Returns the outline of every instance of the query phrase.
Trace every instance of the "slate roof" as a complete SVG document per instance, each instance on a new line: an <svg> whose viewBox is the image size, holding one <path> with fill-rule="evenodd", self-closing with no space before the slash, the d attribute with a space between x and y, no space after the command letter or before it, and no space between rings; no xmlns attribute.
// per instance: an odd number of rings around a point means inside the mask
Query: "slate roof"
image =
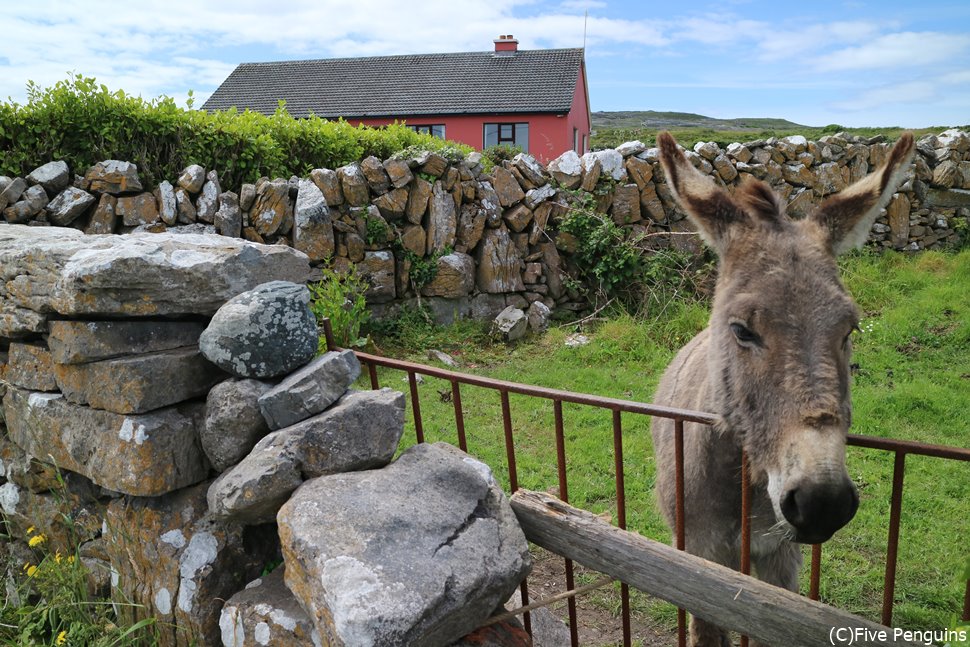
<svg viewBox="0 0 970 647"><path fill-rule="evenodd" d="M293 117L304 117L311 113L326 118L380 117L498 113L567 113L570 109L583 59L583 49L520 50L514 53L476 52L311 60L240 64L202 106L207 110L220 110L234 107L272 114L282 98L288 111Z"/></svg>

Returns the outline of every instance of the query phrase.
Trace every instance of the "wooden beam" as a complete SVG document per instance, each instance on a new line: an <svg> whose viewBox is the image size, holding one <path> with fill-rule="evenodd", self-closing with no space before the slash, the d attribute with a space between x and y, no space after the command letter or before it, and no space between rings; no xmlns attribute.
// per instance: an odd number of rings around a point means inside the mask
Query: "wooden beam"
<svg viewBox="0 0 970 647"><path fill-rule="evenodd" d="M592 569L611 576L651 595L664 599L700 617L768 644L789 647L821 647L825 645L852 645L860 647L917 647L918 643L906 641L892 629L741 574L728 568L610 525L592 514L575 508L548 494L519 489L511 498L511 505L528 539L540 546Z"/></svg>

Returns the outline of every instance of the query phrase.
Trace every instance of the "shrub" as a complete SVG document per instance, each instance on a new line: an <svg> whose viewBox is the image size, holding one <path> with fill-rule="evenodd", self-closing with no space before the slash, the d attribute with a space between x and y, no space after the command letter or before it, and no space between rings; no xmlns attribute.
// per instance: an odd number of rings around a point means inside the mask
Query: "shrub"
<svg viewBox="0 0 970 647"><path fill-rule="evenodd" d="M344 348L351 347L363 347L368 339L359 337L361 328L367 321L370 314L366 306L365 293L368 287L367 281L358 273L356 266L352 266L347 273L339 273L331 269L324 269L322 281L308 284L311 295L310 308L318 320L329 319L336 344ZM321 350L325 349L326 339L320 339Z"/></svg>
<svg viewBox="0 0 970 647"><path fill-rule="evenodd" d="M378 128L353 126L342 120L330 121L312 116L306 119L291 118L282 102L272 116L237 110L210 112L179 108L168 96L147 100L109 89L92 78L74 75L45 89L29 81L27 104L0 103L0 173L22 176L50 160L64 160L78 174L102 159L120 159L137 163L143 184L152 185L164 179L174 180L185 166L196 164L218 171L223 187L236 187L264 176L275 177L306 176L313 168L336 168L371 155L384 159L405 148L441 151L449 157L463 157L471 148L413 131L400 123Z"/></svg>

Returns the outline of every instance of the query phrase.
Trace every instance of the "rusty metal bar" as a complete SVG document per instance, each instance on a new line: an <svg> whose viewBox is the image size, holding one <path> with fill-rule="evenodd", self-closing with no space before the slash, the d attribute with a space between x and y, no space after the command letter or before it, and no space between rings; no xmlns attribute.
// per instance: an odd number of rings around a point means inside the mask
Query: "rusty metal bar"
<svg viewBox="0 0 970 647"><path fill-rule="evenodd" d="M333 334L332 325L329 318L324 318L322 322L327 350L330 351L338 350Z"/></svg>
<svg viewBox="0 0 970 647"><path fill-rule="evenodd" d="M675 445L675 541L677 550L685 550L685 497L684 450L684 421L680 419L674 419L675 431L674 435ZM687 635L687 617L685 609L678 609L678 647L686 647Z"/></svg>
<svg viewBox="0 0 970 647"><path fill-rule="evenodd" d="M559 489L559 498L568 503L568 482L567 478L563 411L562 402L554 399L553 404L554 412L558 483ZM579 647L577 610L575 597L570 596L567 601L571 647ZM573 562L568 558L564 560L566 587L570 591L575 588Z"/></svg>
<svg viewBox="0 0 970 647"><path fill-rule="evenodd" d="M517 472L512 429L509 396L509 391L500 388L503 423L509 474L510 490L513 494L518 488Z"/></svg>
<svg viewBox="0 0 970 647"><path fill-rule="evenodd" d="M918 455L965 461L970 461L970 448L962 448L929 444L919 442L849 434L847 438L847 445Z"/></svg>
<svg viewBox="0 0 970 647"><path fill-rule="evenodd" d="M898 450L895 455L890 510L889 533L887 548L887 558L884 582L882 613L881 621L883 625L890 626L892 619L899 536L902 496L906 453Z"/></svg>
<svg viewBox="0 0 970 647"><path fill-rule="evenodd" d="M619 410L623 412L644 414L657 417L673 419L681 418L685 421L713 425L719 418L713 414L611 398L528 385L474 375L461 373L401 360L390 359L362 352L356 352L361 362L372 362L378 365L443 379L448 381L457 380L461 383L522 395L532 396L572 403Z"/></svg>
<svg viewBox="0 0 970 647"><path fill-rule="evenodd" d="M464 420L459 383L456 379L451 382L452 392L452 400L455 413L456 427L458 443L459 447L462 451L467 452L467 442L465 432Z"/></svg>
<svg viewBox="0 0 970 647"><path fill-rule="evenodd" d="M380 388L378 378L377 372L377 368L376 364L369 362L367 365L372 390L377 390Z"/></svg>
<svg viewBox="0 0 970 647"><path fill-rule="evenodd" d="M407 375L410 388L413 415L415 427L416 440L419 444L424 442L423 426L420 409L419 395L417 387L416 374L412 371L408 371Z"/></svg>
<svg viewBox="0 0 970 647"><path fill-rule="evenodd" d="M820 595L820 578L821 562L822 544L813 544L812 547L810 575L810 585L809 598L818 602Z"/></svg>
<svg viewBox="0 0 970 647"><path fill-rule="evenodd" d="M626 510L624 469L623 458L621 413L620 409L614 409L612 418L613 422L614 461L617 499L617 524L619 528L626 530ZM621 599L623 639L624 647L630 647L632 643L631 616L629 593L629 587L624 582L621 586Z"/></svg>
<svg viewBox="0 0 970 647"><path fill-rule="evenodd" d="M521 582L520 591L522 606L527 607L529 606L528 582L528 577ZM523 615L523 623L525 630L531 638L532 637L531 614L529 611L525 611Z"/></svg>
<svg viewBox="0 0 970 647"><path fill-rule="evenodd" d="M750 575L751 515L751 494L749 466L746 452L742 449L741 460L741 535L740 558L740 572L745 575ZM749 641L747 634L740 637L740 647L748 647Z"/></svg>

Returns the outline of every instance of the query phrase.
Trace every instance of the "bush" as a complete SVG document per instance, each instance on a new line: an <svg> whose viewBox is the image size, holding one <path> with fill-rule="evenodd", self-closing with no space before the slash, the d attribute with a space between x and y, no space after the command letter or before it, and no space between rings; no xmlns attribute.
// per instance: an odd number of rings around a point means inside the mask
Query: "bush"
<svg viewBox="0 0 970 647"><path fill-rule="evenodd" d="M323 269L323 277L320 282L307 284L311 294L310 308L320 323L325 318L330 320L335 343L341 347L364 347L368 339L359 337L361 328L367 321L370 314L366 306L365 293L368 287L366 280L358 274L356 267L352 265L349 271L342 274L330 269ZM320 344L321 350L325 350L326 340L321 337Z"/></svg>
<svg viewBox="0 0 970 647"><path fill-rule="evenodd" d="M353 126L343 120L329 121L321 118L293 119L282 102L273 116L234 109L212 113L178 107L172 98L162 97L148 101L119 91L113 92L92 78L73 75L46 90L29 81L27 104L0 103L0 173L21 176L51 160L65 160L74 172L82 173L98 160L119 159L137 163L143 184L152 185L165 179L172 180L191 163L218 170L221 186L235 189L262 176L275 177L306 176L313 168L337 168L372 154L384 160L395 152L410 147L463 155L472 149L414 131L399 123L379 128Z"/></svg>

